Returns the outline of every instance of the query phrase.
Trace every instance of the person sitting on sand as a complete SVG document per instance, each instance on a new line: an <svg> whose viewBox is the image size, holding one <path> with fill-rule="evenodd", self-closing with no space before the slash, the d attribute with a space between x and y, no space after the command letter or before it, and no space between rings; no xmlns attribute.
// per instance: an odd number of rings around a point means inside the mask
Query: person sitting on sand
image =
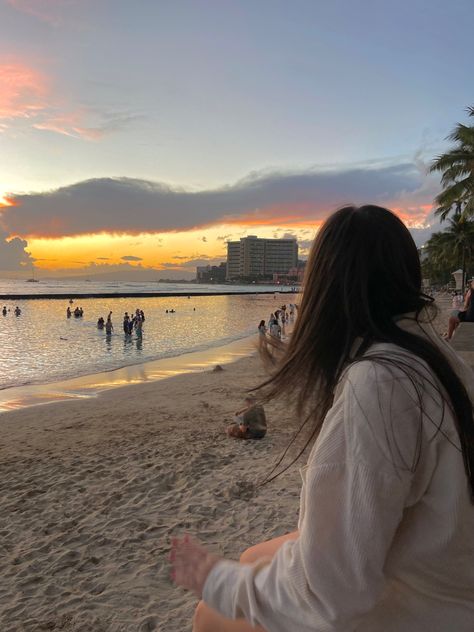
<svg viewBox="0 0 474 632"><path fill-rule="evenodd" d="M469 288L465 296L463 309L457 312L458 313L453 312L448 321L448 326L447 339L450 340L453 335L455 330L461 322L474 322L474 280L471 280Z"/></svg>
<svg viewBox="0 0 474 632"><path fill-rule="evenodd" d="M300 471L303 481L299 522L294 531L248 549L238 562L220 557L187 535L173 538L170 556L173 580L202 599L195 613L192 632L473 632L474 608L474 387L472 370L434 330L432 300L423 292L419 252L407 228L396 215L378 206L344 207L329 218L319 230L309 256L300 312L292 335L263 386L265 400L288 395L298 404L294 415L289 412L284 431L294 428L292 443L306 433L293 464L311 444L307 466ZM284 453L263 480L258 481L257 464L247 472L258 487L258 514L277 534L280 490L261 486L289 469ZM221 534L224 545L239 543L248 525L248 515L242 513L233 524L236 503L229 503L231 528ZM208 523L198 523L209 541L214 539L207 528L214 518L210 514Z"/></svg>
<svg viewBox="0 0 474 632"><path fill-rule="evenodd" d="M238 419L238 423L234 423L227 428L227 433L230 437L242 439L260 439L264 437L266 433L267 427L265 414L263 406L257 404L256 398L252 395L248 395L245 399L245 407L234 414Z"/></svg>

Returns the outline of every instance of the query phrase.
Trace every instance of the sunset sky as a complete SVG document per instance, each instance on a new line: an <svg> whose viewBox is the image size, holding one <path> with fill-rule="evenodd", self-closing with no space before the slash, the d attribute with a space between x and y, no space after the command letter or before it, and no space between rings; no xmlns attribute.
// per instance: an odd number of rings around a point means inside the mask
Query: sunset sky
<svg viewBox="0 0 474 632"><path fill-rule="evenodd" d="M472 77L474 5L472 0L402 0L398 3L381 0L101 0L0 0L0 273L4 276L29 276L34 265L39 276L88 275L135 270L161 277L189 277L198 265L225 260L226 241L250 234L261 236L297 236L304 256L319 224L332 210L345 203L377 202L397 211L421 244L436 226L430 213L440 182L425 172L431 160L448 146L445 138L456 122L466 119L465 107L474 103Z"/></svg>

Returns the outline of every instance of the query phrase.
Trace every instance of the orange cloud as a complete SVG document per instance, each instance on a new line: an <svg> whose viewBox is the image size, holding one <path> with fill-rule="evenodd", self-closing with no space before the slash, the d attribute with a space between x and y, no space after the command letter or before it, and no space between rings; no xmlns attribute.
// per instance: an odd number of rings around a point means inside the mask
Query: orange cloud
<svg viewBox="0 0 474 632"><path fill-rule="evenodd" d="M12 206L16 206L17 204L13 198L8 194L6 194L2 196L0 194L0 209L3 208L11 207Z"/></svg>
<svg viewBox="0 0 474 632"><path fill-rule="evenodd" d="M393 205L390 206L391 210L396 213L405 224L410 228L421 228L425 226L428 219L434 208L433 204L419 204L415 206L398 207Z"/></svg>

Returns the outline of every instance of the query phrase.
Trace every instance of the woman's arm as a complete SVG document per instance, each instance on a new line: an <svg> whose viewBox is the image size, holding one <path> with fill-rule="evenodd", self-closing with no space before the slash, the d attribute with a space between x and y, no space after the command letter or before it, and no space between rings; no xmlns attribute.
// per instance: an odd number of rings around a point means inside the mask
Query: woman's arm
<svg viewBox="0 0 474 632"><path fill-rule="evenodd" d="M466 293L465 297L463 310L465 311L469 308L471 300L472 300L472 294L473 290L471 289Z"/></svg>

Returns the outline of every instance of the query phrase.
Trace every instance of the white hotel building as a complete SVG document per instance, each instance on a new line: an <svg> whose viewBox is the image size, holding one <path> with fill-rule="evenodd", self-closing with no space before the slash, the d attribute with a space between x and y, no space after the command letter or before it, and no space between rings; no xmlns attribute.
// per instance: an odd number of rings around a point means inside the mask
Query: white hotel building
<svg viewBox="0 0 474 632"><path fill-rule="evenodd" d="M262 239L255 236L249 236L236 241L227 241L227 281L242 278L271 278L275 273L282 274L287 274L290 269L296 267L298 263L298 245L296 239Z"/></svg>

